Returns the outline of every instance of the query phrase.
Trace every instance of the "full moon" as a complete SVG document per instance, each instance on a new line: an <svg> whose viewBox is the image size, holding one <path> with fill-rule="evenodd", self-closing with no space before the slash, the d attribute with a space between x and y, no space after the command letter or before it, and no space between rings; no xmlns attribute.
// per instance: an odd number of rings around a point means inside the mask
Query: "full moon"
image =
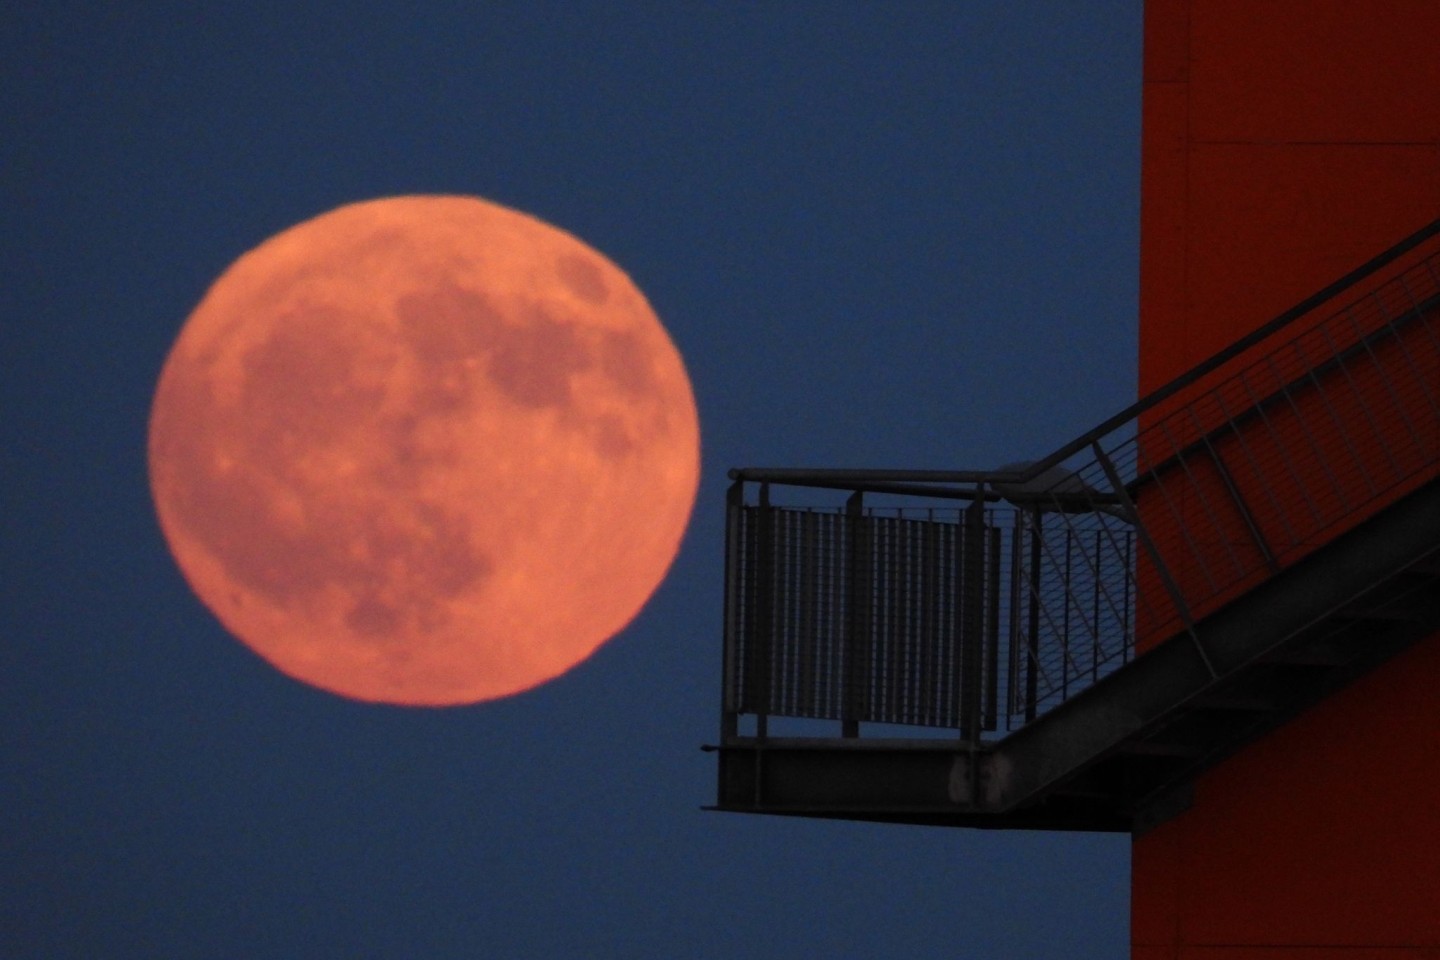
<svg viewBox="0 0 1440 960"><path fill-rule="evenodd" d="M698 483L699 427L694 399L682 359L646 299L619 267L569 233L478 197L406 196L349 204L283 231L242 256L217 279L183 326L160 374L150 419L148 452L151 489L163 535L191 588L227 630L280 671L300 681L358 700L422 706L465 704L503 697L537 686L582 662L633 619L666 575L688 522Z"/></svg>

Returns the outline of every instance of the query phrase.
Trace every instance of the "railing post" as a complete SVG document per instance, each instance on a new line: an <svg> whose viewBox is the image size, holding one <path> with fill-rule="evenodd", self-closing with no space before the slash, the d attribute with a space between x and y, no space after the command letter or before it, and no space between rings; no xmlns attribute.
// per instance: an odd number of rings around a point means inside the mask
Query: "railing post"
<svg viewBox="0 0 1440 960"><path fill-rule="evenodd" d="M1274 552L1261 530L1253 512L1244 498L1227 464L1207 436L1203 441L1210 458L1220 478L1225 489L1269 571L1273 574L1281 570Z"/></svg>
<svg viewBox="0 0 1440 960"><path fill-rule="evenodd" d="M989 549L987 555L985 647L985 675L984 710L982 720L983 730L996 730L999 723L997 714L999 663L999 635L1001 616L1001 582L1000 578L1002 549L1001 532L998 526L986 528L986 538Z"/></svg>
<svg viewBox="0 0 1440 960"><path fill-rule="evenodd" d="M743 632L740 596L744 589L741 557L745 548L743 535L744 481L738 480L729 485L726 496L726 535L724 585L721 743L728 742L738 734L739 695L737 690L739 654Z"/></svg>
<svg viewBox="0 0 1440 960"><path fill-rule="evenodd" d="M981 737L983 651L985 643L985 564L987 552L985 538L984 498L978 495L964 513L961 622L961 739L977 742Z"/></svg>
<svg viewBox="0 0 1440 960"><path fill-rule="evenodd" d="M868 684L868 672L865 668L868 657L873 585L873 553L869 529L864 512L863 492L857 491L847 499L846 508L849 548L848 590L846 608L844 650L844 688L842 692L842 737L858 738L860 718L864 715L866 702L865 689Z"/></svg>
<svg viewBox="0 0 1440 960"><path fill-rule="evenodd" d="M773 655L775 558L773 510L770 503L768 483L761 483L756 528L757 551L755 568L754 627L747 664L749 668L749 686L756 711L756 736L763 739L768 733L768 716L771 706L771 659Z"/></svg>
<svg viewBox="0 0 1440 960"><path fill-rule="evenodd" d="M1170 596L1199 656L1212 678L1218 678L1219 674L1199 638L1188 604L1158 549L1141 520L1138 510L1115 466L1096 440L1091 445L1094 454L1129 518L1137 537L1155 565L1156 571Z"/></svg>
<svg viewBox="0 0 1440 960"><path fill-rule="evenodd" d="M1027 629L1025 656L1026 673L1025 719L1028 724L1036 718L1038 692L1040 611L1041 568L1043 549L1042 513L1038 506L1030 510L1030 556L1028 584Z"/></svg>
<svg viewBox="0 0 1440 960"><path fill-rule="evenodd" d="M1024 568L1024 510L1017 509L1014 513L1011 536L1008 614L1005 729L1012 729L1014 718L1018 711L1021 694L1019 690L1022 656L1020 647L1021 639L1024 634L1021 624L1022 573Z"/></svg>

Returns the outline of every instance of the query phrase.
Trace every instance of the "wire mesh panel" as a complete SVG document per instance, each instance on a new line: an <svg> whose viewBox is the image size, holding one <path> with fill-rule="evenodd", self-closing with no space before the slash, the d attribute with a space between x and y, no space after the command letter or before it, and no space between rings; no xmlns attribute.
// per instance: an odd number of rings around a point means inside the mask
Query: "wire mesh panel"
<svg viewBox="0 0 1440 960"><path fill-rule="evenodd" d="M729 550L727 708L733 713L954 728L970 734L1010 727L1127 661L1133 644L1134 537L1123 521L1112 516L981 508L885 512L807 509L731 504Z"/></svg>
<svg viewBox="0 0 1440 960"><path fill-rule="evenodd" d="M923 517L862 511L827 511L732 504L730 515L729 612L733 650L729 665L729 700L736 713L993 730L998 722L997 706L1002 569L1001 533L984 511L928 510Z"/></svg>
<svg viewBox="0 0 1440 960"><path fill-rule="evenodd" d="M1071 513L1017 510L1012 542L1015 552L1010 681L1007 712L1015 720L1029 720L1128 661L1134 645L1135 535L1127 522L1104 513Z"/></svg>

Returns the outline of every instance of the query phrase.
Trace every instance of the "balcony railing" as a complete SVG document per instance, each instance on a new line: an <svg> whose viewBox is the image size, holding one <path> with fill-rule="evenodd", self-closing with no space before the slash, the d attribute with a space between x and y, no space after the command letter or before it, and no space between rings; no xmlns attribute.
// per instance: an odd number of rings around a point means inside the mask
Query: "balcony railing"
<svg viewBox="0 0 1440 960"><path fill-rule="evenodd" d="M838 721L841 736L859 736L861 723L950 730L973 742L1027 723L1149 647L1187 633L1210 663L1195 626L1213 612L1440 473L1440 221L1435 222L1210 360L1041 461L992 471L736 470L728 497L723 735L770 735L772 717Z"/></svg>
<svg viewBox="0 0 1440 960"><path fill-rule="evenodd" d="M816 509L733 502L730 509L729 618L735 627L728 668L734 713L953 728L965 733L1009 729L1126 661L1133 648L1135 534L1127 522L1105 514L1048 515L1041 511L996 507L978 499L969 507L865 507L857 496L846 507Z"/></svg>

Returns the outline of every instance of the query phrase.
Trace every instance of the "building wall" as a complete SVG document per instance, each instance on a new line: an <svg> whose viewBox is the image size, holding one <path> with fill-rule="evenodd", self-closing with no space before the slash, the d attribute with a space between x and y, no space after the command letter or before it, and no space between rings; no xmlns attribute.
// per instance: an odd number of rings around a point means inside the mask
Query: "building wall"
<svg viewBox="0 0 1440 960"><path fill-rule="evenodd" d="M1440 214L1440 0L1146 0L1142 187L1140 377L1142 393L1161 385ZM1134 841L1132 935L1136 960L1167 958L1418 957L1440 960L1440 637L1436 636L1201 778L1192 809Z"/></svg>

